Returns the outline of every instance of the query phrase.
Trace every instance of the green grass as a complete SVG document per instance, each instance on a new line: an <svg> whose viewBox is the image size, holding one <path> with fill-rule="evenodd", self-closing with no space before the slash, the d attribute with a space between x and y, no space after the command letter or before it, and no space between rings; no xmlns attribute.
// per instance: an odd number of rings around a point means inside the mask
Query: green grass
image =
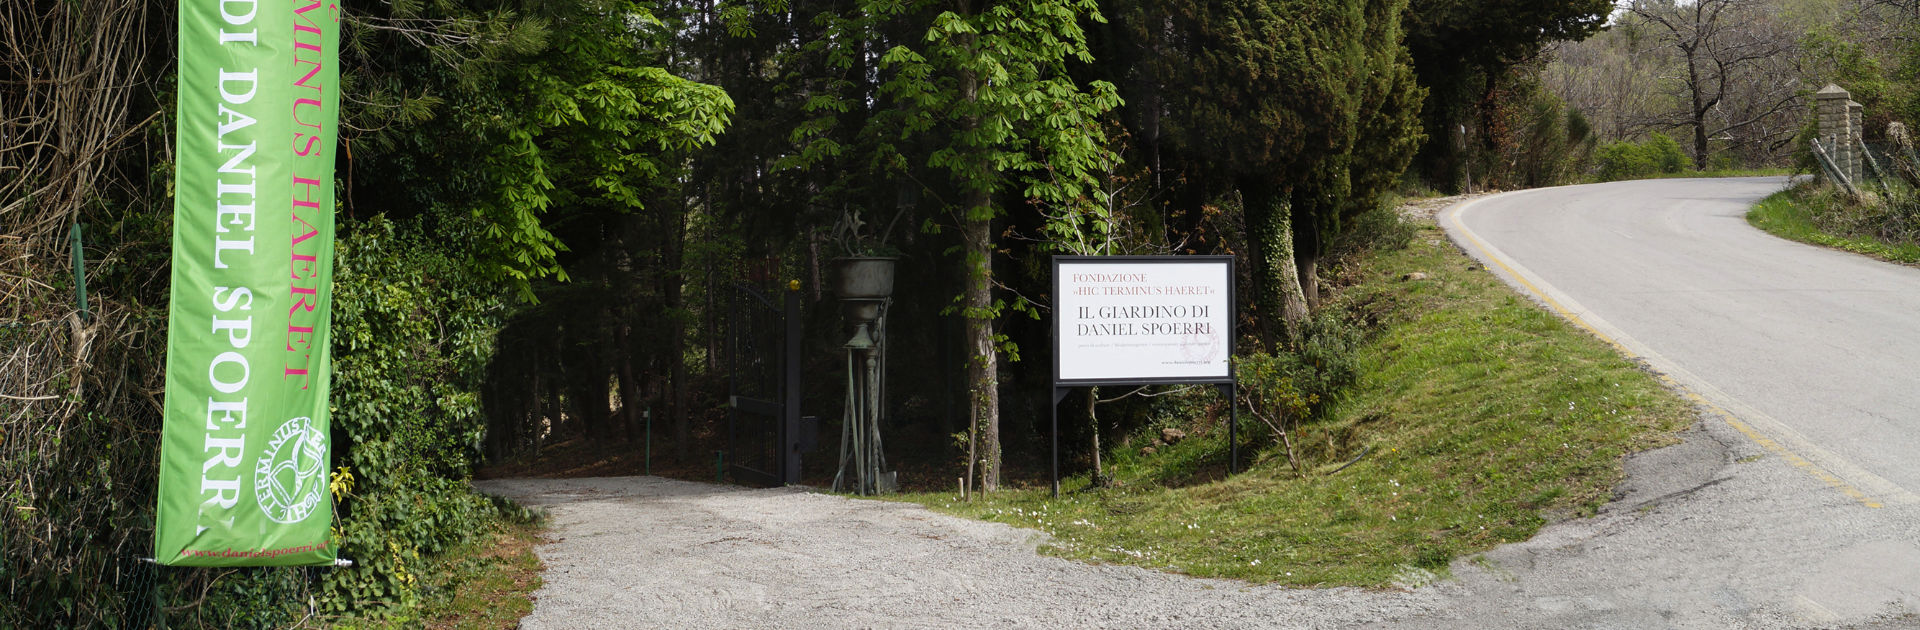
<svg viewBox="0 0 1920 630"><path fill-rule="evenodd" d="M542 585L540 574L543 566L532 548L539 543L542 525L537 522L517 523L502 519L492 532L475 537L474 541L438 557L426 567L425 576L434 587L421 617L429 620L426 627L436 629L510 629L519 627L521 619L532 612L533 603L529 596Z"/></svg>
<svg viewBox="0 0 1920 630"><path fill-rule="evenodd" d="M1815 212L1831 211L1839 202L1834 196L1819 194L1813 185L1800 185L1773 195L1764 200L1747 214L1747 220L1752 225L1781 238L1848 251L1887 261L1908 264L1920 264L1920 246L1912 243L1891 243L1869 236L1835 234L1822 230L1813 219Z"/></svg>
<svg viewBox="0 0 1920 630"><path fill-rule="evenodd" d="M337 629L380 628L426 628L432 630L510 630L519 627L522 619L533 611L532 593L542 586L541 572L544 568L533 548L541 542L547 523L544 515L514 506L510 512L496 515L479 525L470 540L438 554L421 558L414 573L420 584L420 596L414 606L367 610L360 614L328 620L324 626Z"/></svg>
<svg viewBox="0 0 1920 630"><path fill-rule="evenodd" d="M1549 521L1590 513L1608 499L1621 476L1620 459L1629 452L1673 442L1673 433L1693 422L1692 409L1641 369L1602 343L1519 296L1457 251L1429 221L1406 250L1378 253L1360 267L1361 282L1341 293L1335 305L1380 325L1361 352L1362 378L1324 420L1294 432L1295 446L1319 451L1302 476L1294 473L1282 448L1255 451L1250 469L1226 480L1192 471L1224 460L1224 431L1196 418L1193 437L1148 456L1124 447L1111 454L1114 487L1089 488L1086 474L1067 481L1057 501L1044 489L1007 490L966 502L950 492L901 497L952 514L1043 530L1053 535L1046 552L1066 557L1144 566L1196 575L1295 585L1409 586L1431 581L1456 557L1527 538ZM1333 470L1364 450L1366 456L1342 471ZM1429 273L1427 280L1401 281L1404 273Z"/></svg>

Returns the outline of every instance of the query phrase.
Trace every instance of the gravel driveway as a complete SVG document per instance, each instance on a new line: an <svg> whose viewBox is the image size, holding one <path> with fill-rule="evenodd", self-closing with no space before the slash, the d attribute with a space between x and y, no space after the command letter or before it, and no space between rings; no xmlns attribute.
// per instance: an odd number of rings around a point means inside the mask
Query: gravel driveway
<svg viewBox="0 0 1920 630"><path fill-rule="evenodd" d="M1127 566L1089 564L1035 554L1044 533L936 514L917 505L846 498L793 489L752 489L643 477L491 480L475 486L551 513L553 542L537 550L547 567L534 612L522 622L528 628L1342 628L1433 613L1446 597L1447 585L1410 592L1380 592L1355 589L1300 590L1181 576Z"/></svg>
<svg viewBox="0 0 1920 630"><path fill-rule="evenodd" d="M552 541L536 549L548 568L525 628L1356 628L1391 630L1641 629L1920 628L1920 530L1914 529L1920 505L1868 510L1741 437L1722 422L1702 422L1680 444L1630 457L1620 495L1596 516L1550 525L1530 540L1455 560L1451 578L1410 591L1293 589L1060 559L1035 553L1044 533L938 514L914 504L852 499L795 488L755 489L645 477L489 480L474 486L550 513Z"/></svg>
<svg viewBox="0 0 1920 630"><path fill-rule="evenodd" d="M555 541L537 549L548 568L527 628L1365 628L1371 630L1530 630L1540 628L1614 628L1755 629L1799 628L1920 629L1920 500L1868 507L1807 470L1808 465L1762 447L1716 416L1708 415L1677 445L1627 458L1627 479L1597 516L1548 525L1530 540L1454 560L1451 579L1410 591L1288 589L1051 558L1034 552L1044 533L936 514L916 505L844 498L794 489L757 490L646 477L477 481L476 488L550 511ZM1405 211L1422 219L1458 199L1419 203Z"/></svg>

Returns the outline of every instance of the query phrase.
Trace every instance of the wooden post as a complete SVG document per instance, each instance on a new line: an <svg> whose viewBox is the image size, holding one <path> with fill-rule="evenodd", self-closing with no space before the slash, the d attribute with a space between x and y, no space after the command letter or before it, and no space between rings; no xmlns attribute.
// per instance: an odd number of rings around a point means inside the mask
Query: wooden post
<svg viewBox="0 0 1920 630"><path fill-rule="evenodd" d="M1848 125L1847 130L1850 141L1850 168L1849 177L1860 188L1865 188L1863 179L1866 175L1867 148L1864 142L1864 136L1863 105L1848 99L1846 103L1848 114Z"/></svg>

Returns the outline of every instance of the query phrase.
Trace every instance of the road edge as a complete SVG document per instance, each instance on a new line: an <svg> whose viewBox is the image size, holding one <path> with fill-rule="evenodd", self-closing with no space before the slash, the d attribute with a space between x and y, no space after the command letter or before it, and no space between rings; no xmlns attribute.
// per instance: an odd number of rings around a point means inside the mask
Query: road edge
<svg viewBox="0 0 1920 630"><path fill-rule="evenodd" d="M1482 197L1454 204L1440 211L1434 218L1454 244L1520 293L1610 345L1626 357L1643 362L1666 385L1715 416L1765 450L1779 456L1798 469L1868 508L1920 503L1920 496L1868 471L1819 446L1771 416L1741 402L1602 319L1485 240L1466 225L1461 216L1482 202L1525 195L1547 189L1530 189Z"/></svg>

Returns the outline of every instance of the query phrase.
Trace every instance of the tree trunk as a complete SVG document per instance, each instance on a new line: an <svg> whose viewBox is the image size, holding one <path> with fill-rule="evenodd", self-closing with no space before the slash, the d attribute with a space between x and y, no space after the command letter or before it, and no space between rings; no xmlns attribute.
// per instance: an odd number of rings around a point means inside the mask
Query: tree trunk
<svg viewBox="0 0 1920 630"><path fill-rule="evenodd" d="M719 356L722 351L719 310L723 301L718 297L723 283L718 280L717 272L713 263L709 262L705 270L705 305L703 315L705 323L704 337L705 353L705 373L711 377L719 373Z"/></svg>
<svg viewBox="0 0 1920 630"><path fill-rule="evenodd" d="M1261 336L1269 351L1296 344L1309 312L1295 262L1290 203L1286 191L1270 183L1243 180L1240 187L1247 225L1253 268L1255 303L1260 319Z"/></svg>
<svg viewBox="0 0 1920 630"><path fill-rule="evenodd" d="M1481 137L1483 148L1489 155L1497 156L1505 139L1505 130L1499 119L1498 82L1499 75L1487 72L1482 98L1478 106L1482 134ZM1492 179L1487 173L1483 173L1483 181ZM1483 170L1492 171L1492 167Z"/></svg>
<svg viewBox="0 0 1920 630"><path fill-rule="evenodd" d="M528 412L524 422L526 426L518 427L513 434L517 442L509 447L508 453L516 452L523 445L530 445L534 455L537 456L544 442L546 422L546 399L542 376L545 371L538 342L532 342L531 373ZM525 442L518 441L524 436ZM520 431L530 431L524 434Z"/></svg>
<svg viewBox="0 0 1920 630"><path fill-rule="evenodd" d="M1100 440L1100 424L1097 414L1099 387L1088 387L1087 396L1090 424L1092 431L1091 443L1093 459L1093 470L1091 484L1096 487L1102 487L1106 485L1102 462L1102 448Z"/></svg>
<svg viewBox="0 0 1920 630"><path fill-rule="evenodd" d="M963 229L966 273L963 306L966 323L966 343L970 354L967 373L971 419L979 435L976 456L980 460L979 477L982 491L993 491L999 488L1001 461L997 377L997 354L993 337L991 278L992 245L990 196L983 191L967 193L967 215Z"/></svg>
<svg viewBox="0 0 1920 630"><path fill-rule="evenodd" d="M1290 211L1294 249L1293 255L1297 276L1307 313L1318 309L1321 303L1317 278L1317 264L1322 256L1321 241L1318 224L1310 217L1301 215Z"/></svg>
<svg viewBox="0 0 1920 630"><path fill-rule="evenodd" d="M676 450L684 456L692 453L691 414L687 404L688 372L685 359L686 345L686 328L680 316L686 309L682 271L688 212L688 208L682 195L674 215L667 221L668 234L663 235L664 245L661 262L660 289L665 308L665 320L672 328L662 331L670 337L665 358L669 381L667 393L667 407L672 416Z"/></svg>
<svg viewBox="0 0 1920 630"><path fill-rule="evenodd" d="M1317 264L1320 256L1300 252L1296 252L1295 263L1300 290L1308 314L1319 308L1321 302L1317 278Z"/></svg>
<svg viewBox="0 0 1920 630"><path fill-rule="evenodd" d="M540 399L544 402L540 407L540 419L536 426L536 455L549 438L561 433L563 429L571 431L572 427L563 425L566 421L566 402L564 382L566 375L564 368L564 355L561 351L560 335L556 333L544 354L548 359L549 363L540 367L545 374L544 382L547 389Z"/></svg>
<svg viewBox="0 0 1920 630"><path fill-rule="evenodd" d="M605 364L596 358L597 350L587 350L575 355L584 368L571 379L572 399L578 411L582 429L581 436L593 439L605 439L611 436L611 410L609 382L610 371L606 369Z"/></svg>
<svg viewBox="0 0 1920 630"><path fill-rule="evenodd" d="M690 391L689 374L683 358L686 345L683 332L677 330L672 332L676 338L670 345L668 359L671 363L669 371L670 386L668 391L669 405L675 415L676 438L682 451L691 452L693 447L690 429L695 416L690 408L688 392Z"/></svg>
<svg viewBox="0 0 1920 630"><path fill-rule="evenodd" d="M1691 94L1690 122L1693 128L1694 159L1696 169L1702 170L1706 168L1708 145L1707 123L1705 119L1711 106L1705 104L1704 86L1699 75L1697 59L1694 52L1690 50L1686 52L1689 77L1688 82Z"/></svg>
<svg viewBox="0 0 1920 630"><path fill-rule="evenodd" d="M624 319L614 323L618 353L619 376L620 420L625 429L624 436L627 442L639 441L641 426L640 408L641 388L632 365L634 356L631 349L629 327Z"/></svg>
<svg viewBox="0 0 1920 630"><path fill-rule="evenodd" d="M979 461L978 473L982 492L998 490L1001 474L1001 455L997 369L997 350L994 342L992 280L993 235L992 230L993 210L990 190L986 181L962 182L964 278L962 313L966 323L966 348L970 354L967 373L971 426L977 430L973 458ZM969 103L977 102L980 78L971 70L961 70L959 78L959 99ZM970 135L981 126L978 116L969 116L962 120L963 135ZM971 15L972 3L962 1L960 12ZM975 44L971 36L962 36L961 45L970 48ZM990 164L981 164L980 173L993 173L995 168ZM988 156L980 154L972 157L986 163Z"/></svg>

